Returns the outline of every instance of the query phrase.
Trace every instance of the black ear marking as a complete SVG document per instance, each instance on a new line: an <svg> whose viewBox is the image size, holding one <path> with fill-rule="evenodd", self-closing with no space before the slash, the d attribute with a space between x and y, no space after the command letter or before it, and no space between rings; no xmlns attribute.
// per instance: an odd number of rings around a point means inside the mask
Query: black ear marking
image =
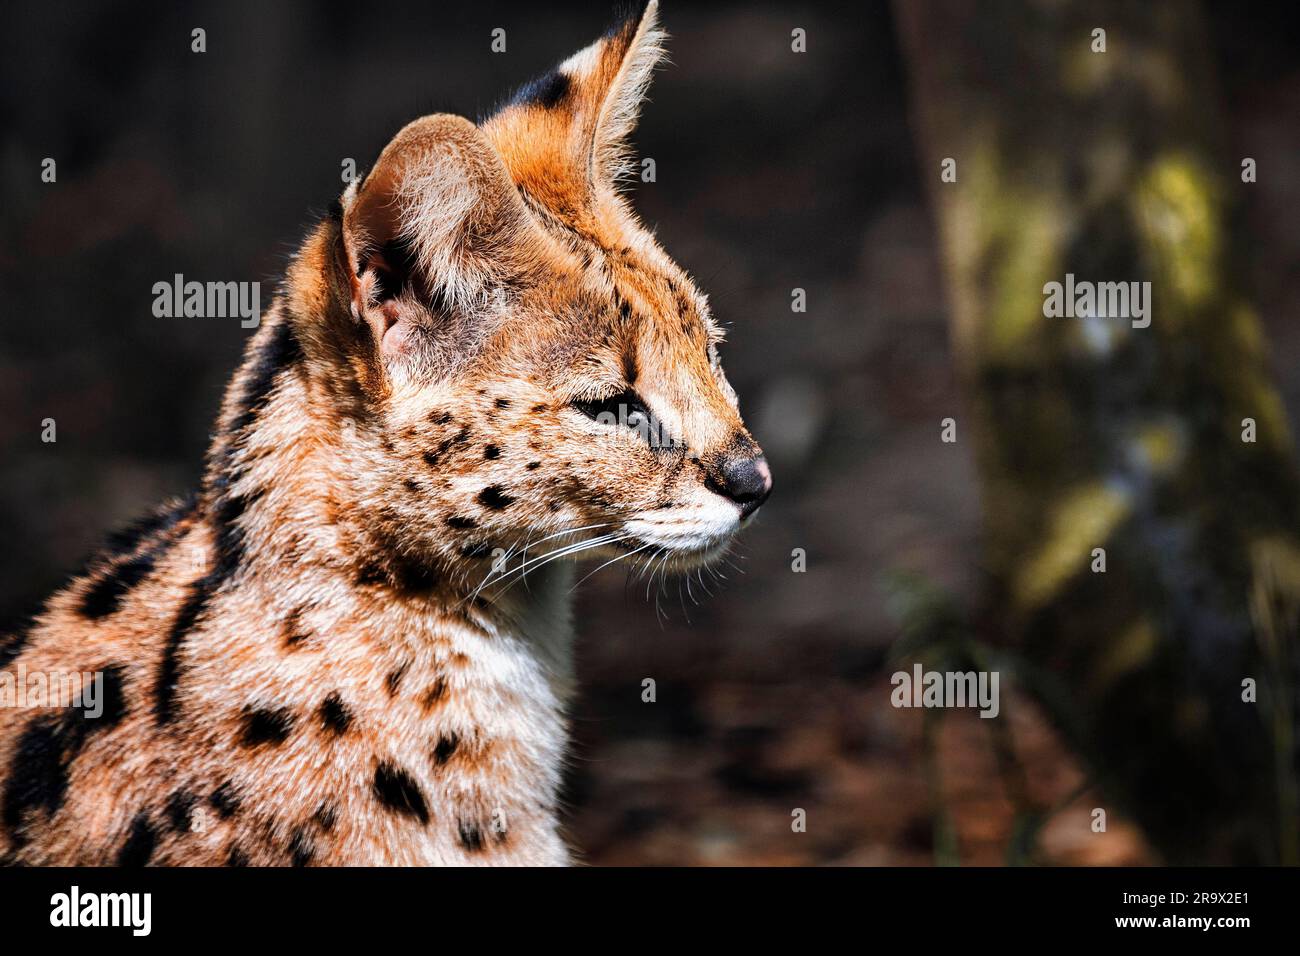
<svg viewBox="0 0 1300 956"><path fill-rule="evenodd" d="M510 100L510 105L531 105L546 109L555 109L566 101L572 89L572 79L558 69L532 80L519 89Z"/></svg>

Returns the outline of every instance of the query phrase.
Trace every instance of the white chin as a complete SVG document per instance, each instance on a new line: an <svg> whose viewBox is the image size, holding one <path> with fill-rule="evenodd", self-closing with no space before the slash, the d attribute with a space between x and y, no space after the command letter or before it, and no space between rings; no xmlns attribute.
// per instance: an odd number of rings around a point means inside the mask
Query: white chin
<svg viewBox="0 0 1300 956"><path fill-rule="evenodd" d="M718 559L726 552L740 525L737 509L729 508L692 509L688 512L666 513L636 518L627 521L623 530L631 535L635 542L626 542L625 546L644 548L646 552L661 557L667 570L690 571Z"/></svg>
<svg viewBox="0 0 1300 956"><path fill-rule="evenodd" d="M672 571L683 572L706 566L721 558L727 551L733 538L729 536L701 547L671 550L666 562L667 570Z"/></svg>

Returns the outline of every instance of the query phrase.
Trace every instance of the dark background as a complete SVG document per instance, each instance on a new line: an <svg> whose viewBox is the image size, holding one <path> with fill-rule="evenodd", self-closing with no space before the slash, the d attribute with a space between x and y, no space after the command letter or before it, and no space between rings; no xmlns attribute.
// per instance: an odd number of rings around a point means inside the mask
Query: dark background
<svg viewBox="0 0 1300 956"><path fill-rule="evenodd" d="M737 550L725 590L696 604L673 584L657 597L612 569L588 581L579 599L580 693L568 801L573 840L592 863L931 863L935 853L932 809L942 804L953 817L964 861L999 862L1012 824L981 721L950 719L937 743L946 781L936 789L921 758L920 717L888 706L888 652L897 635L888 581L908 571L963 605L979 588L979 497L968 446L938 443L938 420L962 411L949 345L938 255L916 163L904 76L890 6L666 2L671 64L657 74L635 142L657 165L658 182L638 185L633 202L669 252L694 276L731 332L723 357L749 423L772 462L777 491ZM612 16L610 3L294 3L8 5L0 48L0 450L0 628L12 628L58 586L111 527L197 482L212 420L247 334L234 319L155 319L152 286L178 273L202 281L263 281L263 304L304 229L339 194L342 159L367 168L392 133L414 116L445 110L481 119L514 88L598 37ZM1249 277L1292 421L1300 417L1300 288L1300 47L1290 26L1245 4L1208 4L1232 149L1270 170L1248 194ZM1148 863L1152 851L1120 819L1101 840L1087 832L1087 796L1068 803L1043 832L1039 857L1053 863ZM1048 803L1074 793L1082 772L1029 704L1008 705L1030 783ZM807 29L808 53L790 53L790 29ZM507 29L508 53L489 52L492 28ZM207 53L190 53L190 29L207 29ZM791 288L807 289L808 313L790 312ZM57 159L58 183L40 182L41 159ZM657 679L658 703L640 702L643 678ZM807 573L791 572L791 549L807 549ZM40 442L43 418L57 420L57 444ZM807 833L791 832L792 809L808 811Z"/></svg>

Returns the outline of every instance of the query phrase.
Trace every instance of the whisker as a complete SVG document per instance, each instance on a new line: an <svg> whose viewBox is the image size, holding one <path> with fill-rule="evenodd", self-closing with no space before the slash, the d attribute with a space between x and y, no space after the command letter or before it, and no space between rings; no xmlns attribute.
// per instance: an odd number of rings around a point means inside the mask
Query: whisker
<svg viewBox="0 0 1300 956"><path fill-rule="evenodd" d="M490 570L488 574L476 589L460 603L476 599L489 584L494 585L526 570L529 566L553 557L558 557L617 539L618 535L610 534L585 541L562 546L553 550L526 560L518 566L501 571ZM571 529L547 537L555 537L565 533L574 533L583 529ZM501 563L507 561L513 549L513 545L505 557L501 559ZM493 574L498 574L497 578L493 580ZM504 592L498 592L497 597ZM494 567L498 562L494 562Z"/></svg>
<svg viewBox="0 0 1300 956"><path fill-rule="evenodd" d="M599 571L608 566L630 557L646 549L654 546L653 543L647 543L632 551L621 554L605 562L579 580L570 590L570 593L590 577Z"/></svg>
<svg viewBox="0 0 1300 956"><path fill-rule="evenodd" d="M510 587L522 580L522 575L531 567L540 567L554 560L605 545L621 539L624 535L620 533L611 533L576 543L565 545L529 559L525 562L505 574L493 584L498 584L513 576L520 575L511 582ZM497 598L504 594L504 590L497 593Z"/></svg>

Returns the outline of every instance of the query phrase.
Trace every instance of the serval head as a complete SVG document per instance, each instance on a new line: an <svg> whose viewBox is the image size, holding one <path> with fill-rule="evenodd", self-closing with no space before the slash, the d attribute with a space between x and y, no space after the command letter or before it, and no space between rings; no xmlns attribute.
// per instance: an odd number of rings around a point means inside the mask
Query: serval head
<svg viewBox="0 0 1300 956"><path fill-rule="evenodd" d="M627 142L664 41L654 3L522 90L481 125L447 113L427 116L400 130L365 177L347 188L334 219L322 225L292 266L286 304L323 409L347 421L318 439L330 445L332 495L375 553L481 580L491 561L503 577L519 567L498 560L529 547L529 563L578 554L655 557L671 569L693 568L717 557L768 496L772 482L765 458L744 425L719 357L720 332L705 297L639 222L618 187L630 167Z"/></svg>

